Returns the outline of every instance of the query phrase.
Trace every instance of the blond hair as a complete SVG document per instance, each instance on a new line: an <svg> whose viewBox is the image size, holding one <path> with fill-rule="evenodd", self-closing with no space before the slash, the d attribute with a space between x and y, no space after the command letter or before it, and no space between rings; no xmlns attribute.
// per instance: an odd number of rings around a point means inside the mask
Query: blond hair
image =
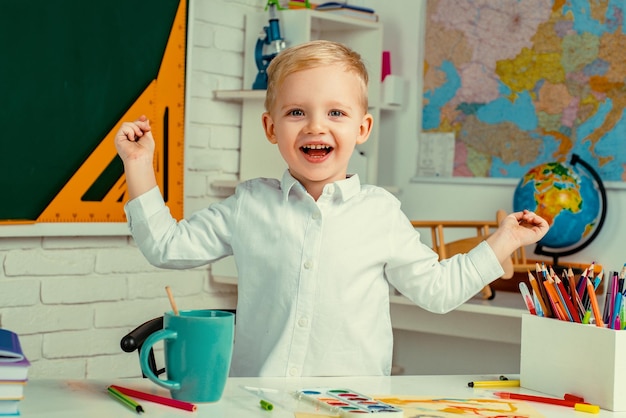
<svg viewBox="0 0 626 418"><path fill-rule="evenodd" d="M354 73L361 83L362 93L361 102L366 113L368 106L368 96L367 92L368 78L368 72L359 54L341 43L324 40L316 40L293 46L279 53L270 63L267 69L268 79L268 84L265 101L265 110L270 111L276 99L277 92L286 77L296 72L328 65L341 65L348 71Z"/></svg>

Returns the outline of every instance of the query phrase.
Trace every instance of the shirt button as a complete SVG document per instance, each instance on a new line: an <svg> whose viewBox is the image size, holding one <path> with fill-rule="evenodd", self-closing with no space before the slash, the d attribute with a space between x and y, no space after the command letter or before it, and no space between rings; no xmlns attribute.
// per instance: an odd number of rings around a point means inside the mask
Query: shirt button
<svg viewBox="0 0 626 418"><path fill-rule="evenodd" d="M306 327L308 324L308 319L304 318L302 318L298 320L298 325L301 327Z"/></svg>
<svg viewBox="0 0 626 418"><path fill-rule="evenodd" d="M313 263L310 261L306 261L304 264L304 268L307 269L307 270L312 268Z"/></svg>
<svg viewBox="0 0 626 418"><path fill-rule="evenodd" d="M298 369L296 367L292 367L291 369L290 367L289 374L291 376L297 376L298 374Z"/></svg>
<svg viewBox="0 0 626 418"><path fill-rule="evenodd" d="M321 218L321 213L319 212L315 212L314 214L313 212L312 219L317 220Z"/></svg>

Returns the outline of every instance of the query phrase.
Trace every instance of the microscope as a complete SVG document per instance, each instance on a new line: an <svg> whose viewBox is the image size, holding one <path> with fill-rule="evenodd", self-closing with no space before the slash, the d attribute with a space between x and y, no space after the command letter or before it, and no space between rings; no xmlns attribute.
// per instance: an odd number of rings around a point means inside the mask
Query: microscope
<svg viewBox="0 0 626 418"><path fill-rule="evenodd" d="M268 26L264 26L255 46L255 61L258 69L258 73L253 84L252 89L257 90L262 90L267 89L267 75L266 70L271 60L280 52L286 48L286 41L281 37L279 20L276 16L276 8L281 9L278 0L268 0L266 10L269 8L270 17Z"/></svg>

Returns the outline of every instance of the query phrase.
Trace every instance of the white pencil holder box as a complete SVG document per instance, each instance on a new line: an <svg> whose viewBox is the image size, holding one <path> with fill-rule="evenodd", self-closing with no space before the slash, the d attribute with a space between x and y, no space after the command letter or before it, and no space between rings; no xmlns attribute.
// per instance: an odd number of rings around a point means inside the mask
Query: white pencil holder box
<svg viewBox="0 0 626 418"><path fill-rule="evenodd" d="M527 314L523 314L522 319L520 377L522 387L561 398L567 393L574 394L583 397L586 402L598 405L603 409L614 411L626 411L626 330L614 330Z"/></svg>

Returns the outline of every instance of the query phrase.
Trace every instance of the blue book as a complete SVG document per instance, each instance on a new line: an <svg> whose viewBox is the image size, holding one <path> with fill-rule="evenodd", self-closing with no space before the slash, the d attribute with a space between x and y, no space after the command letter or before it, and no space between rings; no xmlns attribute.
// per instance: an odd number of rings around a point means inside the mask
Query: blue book
<svg viewBox="0 0 626 418"><path fill-rule="evenodd" d="M28 370L30 363L24 354L22 350L18 335L10 330L0 328L0 381L14 380L14 381L26 379Z"/></svg>
<svg viewBox="0 0 626 418"><path fill-rule="evenodd" d="M18 335L10 330L0 328L0 363L11 362L17 362L25 358L24 354L23 354Z"/></svg>

